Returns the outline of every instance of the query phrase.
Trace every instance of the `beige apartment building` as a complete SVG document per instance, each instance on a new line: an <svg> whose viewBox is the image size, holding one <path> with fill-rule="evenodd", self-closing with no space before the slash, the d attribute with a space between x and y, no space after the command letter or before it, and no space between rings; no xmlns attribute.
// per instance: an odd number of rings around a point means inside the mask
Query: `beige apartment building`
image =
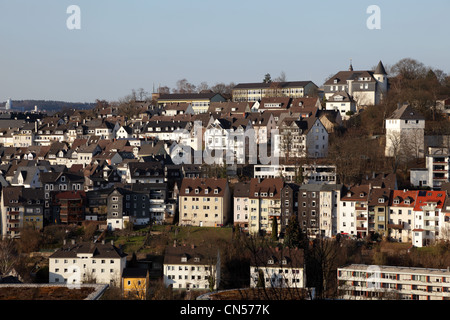
<svg viewBox="0 0 450 320"><path fill-rule="evenodd" d="M179 196L179 221L180 225L185 226L214 227L218 227L226 225L230 218L230 192L228 182L226 178L184 178L181 185Z"/></svg>

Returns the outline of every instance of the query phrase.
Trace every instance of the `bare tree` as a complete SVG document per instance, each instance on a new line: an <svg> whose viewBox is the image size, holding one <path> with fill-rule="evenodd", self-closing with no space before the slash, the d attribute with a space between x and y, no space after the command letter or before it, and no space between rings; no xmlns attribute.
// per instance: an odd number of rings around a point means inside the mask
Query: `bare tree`
<svg viewBox="0 0 450 320"><path fill-rule="evenodd" d="M208 84L206 83L208 82L201 82L197 87L197 92L207 91L211 89L210 88Z"/></svg>
<svg viewBox="0 0 450 320"><path fill-rule="evenodd" d="M286 79L286 75L284 71L283 71L279 74L281 75L274 80L277 82L284 82L288 81Z"/></svg>
<svg viewBox="0 0 450 320"><path fill-rule="evenodd" d="M192 93L196 92L196 86L188 82L188 80L184 78L185 79L178 80L176 84L176 88L172 89L172 92L175 93Z"/></svg>
<svg viewBox="0 0 450 320"><path fill-rule="evenodd" d="M7 238L7 239L0 240L0 274L6 275L7 274L12 271L16 264L16 250L14 240L12 239Z"/></svg>

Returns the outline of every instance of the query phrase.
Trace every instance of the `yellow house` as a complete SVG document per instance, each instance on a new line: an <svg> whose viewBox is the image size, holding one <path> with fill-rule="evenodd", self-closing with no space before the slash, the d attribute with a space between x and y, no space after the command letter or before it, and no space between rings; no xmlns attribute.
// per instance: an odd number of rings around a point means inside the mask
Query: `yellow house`
<svg viewBox="0 0 450 320"><path fill-rule="evenodd" d="M124 298L137 299L141 300L145 300L147 296L149 287L149 273L147 269L141 268L124 268L122 274L122 294Z"/></svg>

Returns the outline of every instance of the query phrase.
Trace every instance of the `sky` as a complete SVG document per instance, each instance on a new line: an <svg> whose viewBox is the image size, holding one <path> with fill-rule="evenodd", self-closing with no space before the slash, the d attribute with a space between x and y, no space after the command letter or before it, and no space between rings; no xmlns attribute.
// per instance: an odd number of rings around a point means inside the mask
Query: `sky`
<svg viewBox="0 0 450 320"><path fill-rule="evenodd" d="M319 1L285 0L270 1L262 0L75 0L0 0L0 101L33 99L42 100L59 100L71 102L93 102L97 99L114 101L130 94L133 89L143 88L150 93L159 86L175 87L178 80L185 79L196 85L206 81L210 86L220 82L227 83L261 82L267 72L274 78L284 72L288 81L312 81L320 87L327 77L339 71L348 69L351 60L355 70L367 70L377 65L380 60L388 67L405 58L413 58L426 65L450 73L450 42L448 36L450 29L450 0L411 1L401 0L323 0ZM80 29L69 29L66 20L73 21L73 11L66 12L70 5L78 5ZM378 17L366 9L374 4L380 9ZM379 29L369 29L367 20L379 22Z"/></svg>

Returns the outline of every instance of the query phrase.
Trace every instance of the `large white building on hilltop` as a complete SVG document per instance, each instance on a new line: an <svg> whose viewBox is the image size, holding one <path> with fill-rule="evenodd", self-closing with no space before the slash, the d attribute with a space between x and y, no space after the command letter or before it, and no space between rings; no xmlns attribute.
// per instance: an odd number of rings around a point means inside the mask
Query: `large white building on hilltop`
<svg viewBox="0 0 450 320"><path fill-rule="evenodd" d="M359 71L353 70L352 64L347 71L340 71L327 80L324 84L324 97L328 100L337 93L342 92L348 93L351 99L356 102L357 107L362 107L379 104L388 90L388 78L387 73L381 61L380 61L375 70L363 70ZM345 106L346 110L349 106Z"/></svg>
<svg viewBox="0 0 450 320"><path fill-rule="evenodd" d="M401 155L413 158L419 158L424 156L424 141L425 119L423 115L417 112L408 104L404 104L396 109L391 116L385 120L386 134L385 157L392 157Z"/></svg>

